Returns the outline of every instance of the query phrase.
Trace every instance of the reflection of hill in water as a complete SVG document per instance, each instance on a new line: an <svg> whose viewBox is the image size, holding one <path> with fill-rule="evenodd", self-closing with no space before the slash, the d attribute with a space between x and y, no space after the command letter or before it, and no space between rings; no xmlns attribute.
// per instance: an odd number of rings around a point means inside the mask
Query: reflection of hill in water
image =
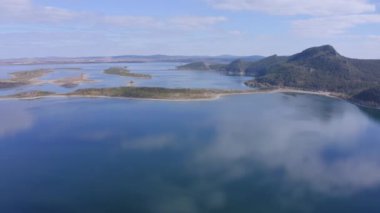
<svg viewBox="0 0 380 213"><path fill-rule="evenodd" d="M375 121L379 123L380 123L380 111L379 109L375 109L363 107L359 107L362 112L367 115L370 119Z"/></svg>
<svg viewBox="0 0 380 213"><path fill-rule="evenodd" d="M306 94L288 93L284 93L283 98L285 100L292 105L300 110L299 112L303 114L298 116L303 117L307 117L311 115L319 115L318 118L322 121L327 122L336 117L342 116L345 110L341 108L346 106L340 100L323 96L311 95Z"/></svg>
<svg viewBox="0 0 380 213"><path fill-rule="evenodd" d="M215 138L207 146L196 153L196 166L201 172L216 171L221 178L244 178L247 174L257 172L254 165L258 164L267 169L268 173L281 171L285 179L291 183L302 182L314 191L330 194L349 193L379 184L380 180L376 174L380 169L374 162L375 154L371 148L362 146L362 140L375 140L376 133L367 132L370 125L367 119L355 106L342 101L317 96L301 95L292 96L276 94L272 95L253 96L250 101L257 104L252 104L242 99L249 97L233 97L233 101L226 102L224 106L218 114L215 130ZM364 176L360 173L352 173L354 168L360 171L375 171ZM239 116L236 112L242 113L246 116ZM233 108L237 111L229 110Z"/></svg>

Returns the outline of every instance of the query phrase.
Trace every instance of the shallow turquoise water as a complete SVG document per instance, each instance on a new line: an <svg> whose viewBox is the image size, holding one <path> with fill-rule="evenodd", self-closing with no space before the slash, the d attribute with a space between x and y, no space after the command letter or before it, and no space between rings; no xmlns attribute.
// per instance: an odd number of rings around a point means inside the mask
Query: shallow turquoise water
<svg viewBox="0 0 380 213"><path fill-rule="evenodd" d="M380 111L361 109L345 102L323 97L305 95L263 94L228 97L215 101L189 102L177 102L105 99L47 99L35 101L0 101L0 212L24 213L79 212L299 212L380 212Z"/></svg>

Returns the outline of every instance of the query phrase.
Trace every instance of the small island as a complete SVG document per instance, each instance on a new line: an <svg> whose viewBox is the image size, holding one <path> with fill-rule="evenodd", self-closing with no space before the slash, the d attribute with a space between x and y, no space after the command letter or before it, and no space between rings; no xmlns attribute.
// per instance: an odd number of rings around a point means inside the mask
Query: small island
<svg viewBox="0 0 380 213"><path fill-rule="evenodd" d="M26 71L14 72L9 74L11 75L13 80L20 81L29 81L31 80L40 78L48 74L53 72L53 70L49 69L38 69L36 70Z"/></svg>
<svg viewBox="0 0 380 213"><path fill-rule="evenodd" d="M94 80L90 80L87 75L82 73L80 76L76 77L71 77L54 80L53 79L52 83L60 86L66 88L74 88L78 86L82 83L94 82L92 81Z"/></svg>
<svg viewBox="0 0 380 213"><path fill-rule="evenodd" d="M115 75L127 77L140 78L148 79L152 78L152 76L148 74L133 73L126 67L112 67L105 70L104 71L105 74Z"/></svg>
<svg viewBox="0 0 380 213"><path fill-rule="evenodd" d="M13 72L8 75L12 76L8 79L0 79L0 89L10 89L23 86L32 85L47 84L45 83L54 84L66 88L73 88L79 86L79 84L90 82L93 82L93 80L89 79L87 75L83 73L79 76L63 78L60 79L46 80L39 79L51 73L55 70L47 69L36 69L38 70L25 71Z"/></svg>
<svg viewBox="0 0 380 213"><path fill-rule="evenodd" d="M24 71L10 73L11 78L9 79L4 79L0 80L0 88L2 89L6 89L18 87L33 84L37 84L42 82L38 80L38 79L54 71L50 69L36 69L38 70Z"/></svg>
<svg viewBox="0 0 380 213"><path fill-rule="evenodd" d="M26 82L20 82L9 80L0 80L0 89L9 89L18 87L26 85L28 85L28 83Z"/></svg>

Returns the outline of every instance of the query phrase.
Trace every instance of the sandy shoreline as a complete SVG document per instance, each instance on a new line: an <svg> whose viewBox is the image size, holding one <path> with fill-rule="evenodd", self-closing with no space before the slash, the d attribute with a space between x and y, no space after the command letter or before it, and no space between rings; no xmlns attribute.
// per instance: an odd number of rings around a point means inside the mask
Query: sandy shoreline
<svg viewBox="0 0 380 213"><path fill-rule="evenodd" d="M44 95L40 96L22 97L8 97L4 96L0 97L0 101L3 100L35 100L47 98L77 98L110 99L125 99L138 100L161 101L173 101L177 102L200 101L212 101L217 100L223 97L230 96L243 95L266 94L286 93L303 94L315 95L328 97L343 100L345 100L341 94L337 94L329 92L320 91L309 91L293 89L274 89L272 90L253 90L237 92L228 92L217 94L212 95L212 97L198 98L182 98L184 99L178 98L148 98L126 97L109 96L93 95L82 95L60 94Z"/></svg>

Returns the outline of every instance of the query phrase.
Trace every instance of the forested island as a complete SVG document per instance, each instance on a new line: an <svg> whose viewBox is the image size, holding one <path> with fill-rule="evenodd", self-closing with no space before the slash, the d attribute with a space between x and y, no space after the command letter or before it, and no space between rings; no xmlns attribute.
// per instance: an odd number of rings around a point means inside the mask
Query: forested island
<svg viewBox="0 0 380 213"><path fill-rule="evenodd" d="M151 75L145 74L136 73L132 73L127 67L112 67L105 70L104 71L105 74L115 75L129 77L139 78L143 78L150 79L151 77Z"/></svg>

